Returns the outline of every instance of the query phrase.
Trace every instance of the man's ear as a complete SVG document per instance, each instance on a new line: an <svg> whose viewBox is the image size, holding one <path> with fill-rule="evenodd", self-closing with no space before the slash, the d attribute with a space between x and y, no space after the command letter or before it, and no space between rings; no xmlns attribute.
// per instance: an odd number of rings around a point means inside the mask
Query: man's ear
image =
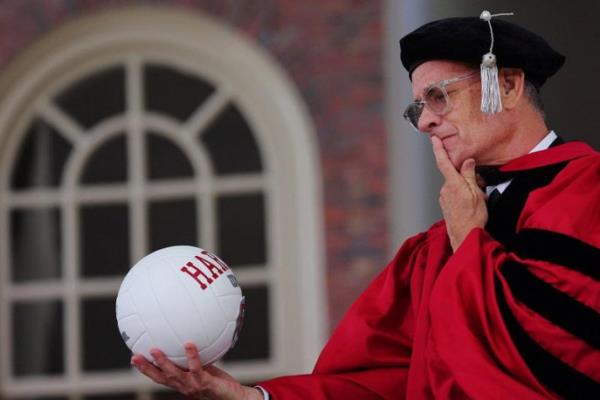
<svg viewBox="0 0 600 400"><path fill-rule="evenodd" d="M508 109L514 108L518 103L523 94L525 85L525 75L523 70L514 68L502 68L499 72L499 79L500 93L501 95L503 108Z"/></svg>

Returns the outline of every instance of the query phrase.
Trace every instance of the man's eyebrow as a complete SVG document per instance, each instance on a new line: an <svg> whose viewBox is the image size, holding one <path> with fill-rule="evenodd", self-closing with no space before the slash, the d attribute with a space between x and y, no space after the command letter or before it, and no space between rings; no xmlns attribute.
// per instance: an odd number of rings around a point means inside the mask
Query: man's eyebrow
<svg viewBox="0 0 600 400"><path fill-rule="evenodd" d="M419 95L416 97L413 96L413 100L414 102L418 102L422 101L422 99L427 90L428 90L436 83L431 83L426 86L421 90Z"/></svg>

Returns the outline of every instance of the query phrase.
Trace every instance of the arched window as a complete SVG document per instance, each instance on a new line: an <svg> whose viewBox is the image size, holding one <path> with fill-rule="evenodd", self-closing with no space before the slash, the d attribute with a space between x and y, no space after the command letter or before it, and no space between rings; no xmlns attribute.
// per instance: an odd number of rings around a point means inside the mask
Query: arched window
<svg viewBox="0 0 600 400"><path fill-rule="evenodd" d="M235 270L247 300L247 321L237 346L222 360L227 369L244 382L279 374L308 370L323 339L324 323L317 162L310 126L293 89L268 56L230 30L207 17L166 10L127 9L82 18L54 32L19 57L0 78L3 97L0 108L0 393L5 397L91 398L101 392L105 398L149 398L157 388L131 371L128 362L130 356L117 331L113 303L121 279L131 265L150 251L176 244L198 245L219 254Z"/></svg>

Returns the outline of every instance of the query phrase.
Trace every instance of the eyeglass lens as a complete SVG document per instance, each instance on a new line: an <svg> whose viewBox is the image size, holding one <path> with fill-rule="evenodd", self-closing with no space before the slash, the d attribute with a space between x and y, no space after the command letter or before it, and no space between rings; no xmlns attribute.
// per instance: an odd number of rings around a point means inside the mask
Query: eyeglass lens
<svg viewBox="0 0 600 400"><path fill-rule="evenodd" d="M418 130L418 122L423 110L425 103L421 102L416 102L409 104L404 113L404 118L409 121L409 122L414 128Z"/></svg>
<svg viewBox="0 0 600 400"><path fill-rule="evenodd" d="M428 107L431 112L438 115L445 113L448 107L448 97L443 87L437 86L431 86L425 93L422 101L411 103L407 108L404 114L404 116L411 124L415 129L418 129L418 122L425 106Z"/></svg>
<svg viewBox="0 0 600 400"><path fill-rule="evenodd" d="M424 100L429 109L435 114L441 114L447 111L448 102L448 98L446 92L443 87L437 86L431 86L426 92L424 96Z"/></svg>

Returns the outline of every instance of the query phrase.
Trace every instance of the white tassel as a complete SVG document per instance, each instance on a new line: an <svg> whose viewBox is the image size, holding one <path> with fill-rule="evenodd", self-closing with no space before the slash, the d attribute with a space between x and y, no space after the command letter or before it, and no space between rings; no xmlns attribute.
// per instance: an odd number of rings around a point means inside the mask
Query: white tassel
<svg viewBox="0 0 600 400"><path fill-rule="evenodd" d="M489 27L491 40L489 52L483 56L481 67L481 90L482 94L481 105L481 111L489 115L492 114L502 112L502 105L498 77L498 71L496 57L493 53L494 37L491 21L492 18L498 16L506 16L513 15L513 13L504 13L492 14L485 9L480 15L480 19L487 22Z"/></svg>
<svg viewBox="0 0 600 400"><path fill-rule="evenodd" d="M482 91L481 104L481 111L489 115L490 114L498 113L502 111L502 105L498 77L498 69L496 63L496 59L495 55L491 53L487 53L483 57L481 65L481 87Z"/></svg>

